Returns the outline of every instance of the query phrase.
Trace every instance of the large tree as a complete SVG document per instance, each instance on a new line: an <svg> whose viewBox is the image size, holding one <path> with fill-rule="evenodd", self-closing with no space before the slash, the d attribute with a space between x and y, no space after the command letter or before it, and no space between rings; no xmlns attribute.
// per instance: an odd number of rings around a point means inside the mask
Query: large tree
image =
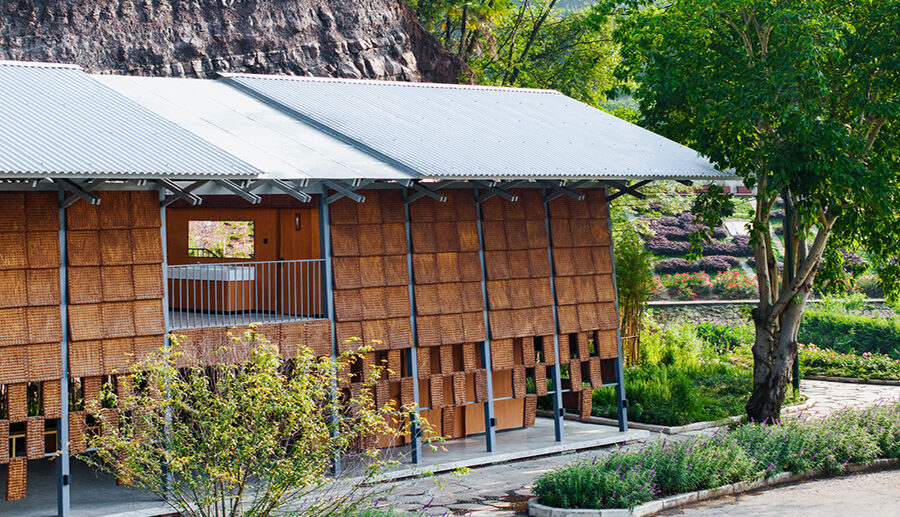
<svg viewBox="0 0 900 517"><path fill-rule="evenodd" d="M621 44L620 78L632 82L647 127L695 148L721 168L731 170L756 192L755 210L749 228L755 254L760 302L752 313L756 329L753 391L746 407L748 416L758 421L778 419L797 350L796 335L826 245L831 241L863 247L880 263L887 292L895 295L900 251L900 14L899 0L674 0L667 2L629 2L632 8L618 12L616 37ZM791 206L786 248L794 263L780 270L770 232L770 211L782 197ZM729 214L730 202L715 188L699 198L694 213L711 225Z"/></svg>

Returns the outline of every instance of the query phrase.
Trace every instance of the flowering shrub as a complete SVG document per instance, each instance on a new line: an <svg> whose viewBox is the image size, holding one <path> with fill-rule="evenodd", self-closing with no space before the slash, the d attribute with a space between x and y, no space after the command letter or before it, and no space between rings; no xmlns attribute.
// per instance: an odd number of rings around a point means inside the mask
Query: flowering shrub
<svg viewBox="0 0 900 517"><path fill-rule="evenodd" d="M662 284L665 286L667 294L672 298L678 300L687 300L694 299L700 295L708 295L712 286L710 276L706 273L680 273L672 275L666 275L662 277Z"/></svg>
<svg viewBox="0 0 900 517"><path fill-rule="evenodd" d="M861 355L850 353L842 353L832 350L819 348L815 345L808 345L800 344L799 349L801 367L807 373L817 375L871 379L900 380L900 361L883 354L865 352Z"/></svg>
<svg viewBox="0 0 900 517"><path fill-rule="evenodd" d="M666 292L666 288L663 282L659 277L653 276L650 281L650 286L649 290L651 294L649 299L658 299L662 294Z"/></svg>
<svg viewBox="0 0 900 517"><path fill-rule="evenodd" d="M726 271L739 264L739 259L725 255L715 255L711 256L705 256L694 262L689 262L683 259L679 258L664 259L657 262L656 267L657 273L666 274L697 272L703 271L709 274L713 274L722 271Z"/></svg>
<svg viewBox="0 0 900 517"><path fill-rule="evenodd" d="M725 271L717 274L712 282L712 289L715 294L725 299L751 299L758 296L758 292L757 279L755 275L750 275L740 271Z"/></svg>
<svg viewBox="0 0 900 517"><path fill-rule="evenodd" d="M821 420L792 419L776 425L748 424L733 430L721 428L712 435L683 441L658 440L640 448L622 449L549 472L536 481L534 491L541 504L564 508L624 508L633 507L658 497L716 487L740 481L752 481L782 472L802 473L820 470L834 474L843 472L849 463L866 463L878 458L900 458L900 400L866 409L845 409Z"/></svg>
<svg viewBox="0 0 900 517"><path fill-rule="evenodd" d="M690 246L688 242L682 241L672 241L661 235L656 235L645 243L645 248L656 255L672 257L681 257L688 253Z"/></svg>
<svg viewBox="0 0 900 517"><path fill-rule="evenodd" d="M863 275L857 278L856 283L856 290L871 298L880 298L884 296L884 292L881 286L880 281L876 275Z"/></svg>

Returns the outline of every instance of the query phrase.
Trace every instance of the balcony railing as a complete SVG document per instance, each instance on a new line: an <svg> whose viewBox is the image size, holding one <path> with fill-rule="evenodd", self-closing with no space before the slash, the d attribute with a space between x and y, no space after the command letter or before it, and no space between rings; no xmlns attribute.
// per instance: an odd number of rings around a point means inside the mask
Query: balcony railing
<svg viewBox="0 0 900 517"><path fill-rule="evenodd" d="M276 323L324 317L322 273L322 259L294 260L171 265L167 267L167 279L169 303L169 321L172 328L188 328L232 326L253 323Z"/></svg>

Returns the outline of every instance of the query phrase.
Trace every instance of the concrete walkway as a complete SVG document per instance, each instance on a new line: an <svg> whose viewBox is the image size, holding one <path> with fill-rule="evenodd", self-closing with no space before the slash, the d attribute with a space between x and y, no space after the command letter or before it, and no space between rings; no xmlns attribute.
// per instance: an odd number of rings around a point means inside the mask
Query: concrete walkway
<svg viewBox="0 0 900 517"><path fill-rule="evenodd" d="M601 450L559 455L474 469L468 475L458 476L446 474L407 480L394 484L391 490L378 505L404 511L436 515L525 515L526 501L532 495L530 488L538 477L551 470L582 460L591 460L599 454L608 454L612 447ZM871 405L879 401L900 399L900 387L803 380L800 390L816 400L816 405L802 416L820 418L838 409ZM861 487L867 484L864 480L868 475L880 480L880 474L865 474L846 478L816 482L825 484L854 478ZM822 495L818 495L820 504L840 504L848 494L839 489L831 493L833 501L823 501ZM893 493L900 498L900 473L894 472L885 483L893 482ZM778 515L807 515L794 512L789 501L778 510ZM732 509L753 497L749 495L731 499ZM894 499L894 512L885 515L900 515L900 501ZM670 437L687 439L698 433L687 433ZM699 515L732 515L728 513L695 513ZM869 512L866 517L873 517L883 514ZM854 515L837 511L830 515ZM692 511L686 509L683 515L695 515ZM751 513L734 513L733 515L755 515ZM857 505L860 499L853 497Z"/></svg>
<svg viewBox="0 0 900 517"><path fill-rule="evenodd" d="M900 515L900 471L893 470L813 481L713 500L700 504L662 512L657 515L672 516L711 517L822 517L829 516L852 517L892 517Z"/></svg>

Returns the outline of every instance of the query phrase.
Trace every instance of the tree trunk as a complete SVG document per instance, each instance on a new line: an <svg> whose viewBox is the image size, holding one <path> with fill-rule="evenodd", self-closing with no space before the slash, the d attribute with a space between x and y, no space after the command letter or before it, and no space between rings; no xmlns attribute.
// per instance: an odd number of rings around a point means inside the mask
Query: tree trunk
<svg viewBox="0 0 900 517"><path fill-rule="evenodd" d="M790 379L792 367L798 348L796 338L809 293L808 289L804 289L795 296L785 309L780 318L772 318L767 314L761 314L758 308L753 310L753 317L756 329L756 339L753 347L754 363L753 390L746 407L748 416L753 422L774 423L780 421L780 413L786 394L787 385Z"/></svg>

